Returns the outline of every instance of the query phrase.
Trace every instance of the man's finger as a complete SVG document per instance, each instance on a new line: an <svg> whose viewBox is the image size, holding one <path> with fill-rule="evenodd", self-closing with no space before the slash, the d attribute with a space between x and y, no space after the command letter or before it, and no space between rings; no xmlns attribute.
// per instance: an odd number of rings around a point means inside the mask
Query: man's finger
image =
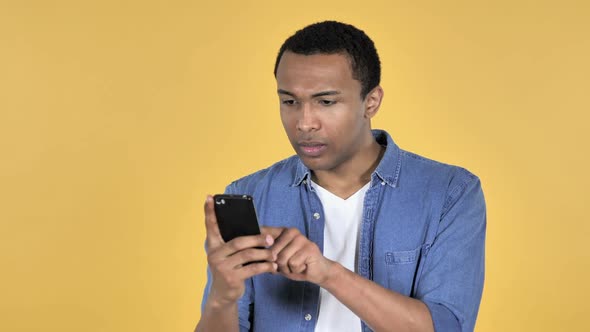
<svg viewBox="0 0 590 332"><path fill-rule="evenodd" d="M282 233L285 229L284 227L276 227L264 226L262 227L261 228L261 233L270 235L276 240Z"/></svg>
<svg viewBox="0 0 590 332"><path fill-rule="evenodd" d="M247 279L256 275L264 273L276 273L278 265L274 262L261 262L259 263L253 263L249 265L244 266L236 270L236 273L238 273L241 279Z"/></svg>
<svg viewBox="0 0 590 332"><path fill-rule="evenodd" d="M270 246L274 243L272 236L266 234L257 235L243 236L237 237L228 242L219 250L217 254L225 257L233 255L243 250L251 248L264 248Z"/></svg>
<svg viewBox="0 0 590 332"><path fill-rule="evenodd" d="M223 244L224 242L221 236L217 222L216 215L215 216L213 197L208 195L206 199L204 208L205 214L205 223L206 229L207 247L210 249L215 248Z"/></svg>
<svg viewBox="0 0 590 332"><path fill-rule="evenodd" d="M269 262L274 262L274 258L272 252L268 249L249 248L240 251L228 257L226 263L236 269L248 264L248 263L268 261Z"/></svg>
<svg viewBox="0 0 590 332"><path fill-rule="evenodd" d="M305 244L308 240L302 236L295 236L289 243L278 252L276 261L279 267L282 272L291 273L297 273L297 268L293 269L293 265L291 261L292 257L301 251L305 249ZM273 245L273 250L277 250L274 247Z"/></svg>
<svg viewBox="0 0 590 332"><path fill-rule="evenodd" d="M307 268L306 262L309 256L309 252L306 250L301 250L291 256L288 262L289 268L293 273L297 273L299 274L304 273Z"/></svg>
<svg viewBox="0 0 590 332"><path fill-rule="evenodd" d="M288 246L295 237L300 234L298 230L294 228L290 228L286 229L283 229L281 233L279 234L271 248L274 254L278 256L283 250L284 248ZM270 229L271 232L276 232L276 230ZM265 230L267 229L265 226Z"/></svg>

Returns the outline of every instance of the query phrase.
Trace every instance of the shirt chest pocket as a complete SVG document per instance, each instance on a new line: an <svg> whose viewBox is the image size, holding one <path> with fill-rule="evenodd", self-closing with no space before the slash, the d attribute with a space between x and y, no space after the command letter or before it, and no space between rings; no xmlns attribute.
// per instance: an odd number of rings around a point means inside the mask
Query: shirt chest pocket
<svg viewBox="0 0 590 332"><path fill-rule="evenodd" d="M385 260L387 272L388 288L392 290L407 296L411 295L416 278L417 271L421 253L421 247L416 249L407 251L391 251L385 253Z"/></svg>

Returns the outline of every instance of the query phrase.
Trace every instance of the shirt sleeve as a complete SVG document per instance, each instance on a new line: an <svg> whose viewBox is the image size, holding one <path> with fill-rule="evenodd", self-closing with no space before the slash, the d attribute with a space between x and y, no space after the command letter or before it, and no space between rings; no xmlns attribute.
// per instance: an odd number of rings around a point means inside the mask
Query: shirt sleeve
<svg viewBox="0 0 590 332"><path fill-rule="evenodd" d="M436 236L424 257L425 261L418 286L416 290L416 297L424 302L430 311L434 325L435 331L473 331L483 290L486 222L486 208L480 181L477 177L465 170L461 170L459 175L452 179L442 212Z"/></svg>
<svg viewBox="0 0 590 332"><path fill-rule="evenodd" d="M238 320L240 332L246 332L251 331L251 326L253 310L253 285L252 278L250 278L245 281L245 291L243 296L238 301ZM202 299L201 306L201 314L203 313L208 296L210 292L212 280L212 273L207 265L207 280ZM235 189L235 182L226 187L225 194L233 194Z"/></svg>

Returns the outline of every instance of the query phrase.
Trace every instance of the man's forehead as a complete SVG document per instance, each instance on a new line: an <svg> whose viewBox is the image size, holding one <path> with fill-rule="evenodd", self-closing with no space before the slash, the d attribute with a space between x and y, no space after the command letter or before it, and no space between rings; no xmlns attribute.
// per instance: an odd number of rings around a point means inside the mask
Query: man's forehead
<svg viewBox="0 0 590 332"><path fill-rule="evenodd" d="M346 56L339 54L324 54L302 55L289 52L285 52L278 67L276 79L279 90L287 91L299 95L311 95L326 91L339 91L346 90L353 87L360 86L360 82L353 79L349 62Z"/></svg>
<svg viewBox="0 0 590 332"><path fill-rule="evenodd" d="M344 53L315 53L310 55L294 53L287 50L281 57L277 71L277 76L281 70L288 70L293 68L308 67L328 68L332 67L347 67L348 71L351 71L351 64L348 56Z"/></svg>
<svg viewBox="0 0 590 332"><path fill-rule="evenodd" d="M332 96L336 96L341 94L342 92L338 90L322 90L324 91L319 91L314 93L310 93L311 97L316 98L314 97ZM297 93L279 88L276 92L280 95L286 95L290 96L297 97Z"/></svg>

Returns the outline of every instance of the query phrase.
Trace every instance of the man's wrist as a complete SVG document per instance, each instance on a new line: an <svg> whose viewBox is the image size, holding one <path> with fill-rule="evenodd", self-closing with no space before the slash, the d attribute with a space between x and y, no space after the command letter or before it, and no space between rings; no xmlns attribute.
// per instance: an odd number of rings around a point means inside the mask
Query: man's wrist
<svg viewBox="0 0 590 332"><path fill-rule="evenodd" d="M328 270L327 277L319 286L325 289L330 292L337 286L341 278L345 275L348 270L338 262L332 261Z"/></svg>
<svg viewBox="0 0 590 332"><path fill-rule="evenodd" d="M216 297L214 294L210 294L210 295L205 305L205 309L211 311L211 312L224 311L237 305L237 301L230 301Z"/></svg>

